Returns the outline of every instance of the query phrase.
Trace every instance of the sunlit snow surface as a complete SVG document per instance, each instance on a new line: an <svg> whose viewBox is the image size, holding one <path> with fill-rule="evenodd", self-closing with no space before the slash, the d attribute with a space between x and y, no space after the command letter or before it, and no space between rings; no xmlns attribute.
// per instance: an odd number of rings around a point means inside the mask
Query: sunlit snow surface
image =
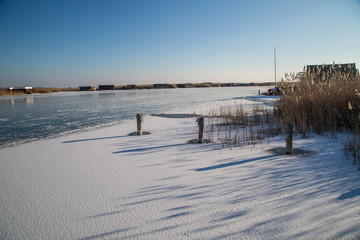
<svg viewBox="0 0 360 240"><path fill-rule="evenodd" d="M185 239L359 239L360 205L360 178L355 166L343 158L342 144L318 135L308 139L295 138L294 147L310 151L311 155L302 157L281 154L270 150L285 147L284 137L280 136L264 140L262 144L223 148L220 144L189 144L188 141L197 137L197 129L195 118L169 118L146 116L144 122L144 131L149 131L151 135L133 136L127 135L137 128L133 121L127 121L115 126L38 141L0 149L0 239Z"/></svg>

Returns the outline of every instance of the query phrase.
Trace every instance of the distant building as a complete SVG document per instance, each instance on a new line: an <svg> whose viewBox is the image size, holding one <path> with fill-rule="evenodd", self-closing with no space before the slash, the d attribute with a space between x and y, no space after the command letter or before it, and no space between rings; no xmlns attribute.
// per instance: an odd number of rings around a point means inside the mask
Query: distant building
<svg viewBox="0 0 360 240"><path fill-rule="evenodd" d="M79 89L81 91L92 91L96 90L96 87L92 86L80 86Z"/></svg>
<svg viewBox="0 0 360 240"><path fill-rule="evenodd" d="M170 84L166 83L162 84L155 84L152 86L156 89L161 88L172 88L174 87Z"/></svg>
<svg viewBox="0 0 360 240"><path fill-rule="evenodd" d="M33 87L21 87L19 88L9 87L9 92L12 93L24 93L31 94L33 91Z"/></svg>
<svg viewBox="0 0 360 240"><path fill-rule="evenodd" d="M248 86L254 86L255 84L255 83L238 83L234 86L239 86L243 87ZM257 84L255 85L259 85L259 83L256 83Z"/></svg>
<svg viewBox="0 0 360 240"><path fill-rule="evenodd" d="M326 81L326 78L333 75L337 73L346 74L350 77L355 77L357 72L356 68L355 63L348 63L346 64L334 64L314 65L307 65L306 69L306 73L309 74L313 74L311 73L318 74L316 81L317 80Z"/></svg>
<svg viewBox="0 0 360 240"><path fill-rule="evenodd" d="M136 84L130 84L132 85L127 85L123 88L128 89L136 89L137 85L136 87Z"/></svg>
<svg viewBox="0 0 360 240"><path fill-rule="evenodd" d="M26 93L32 93L33 89L33 87L24 87Z"/></svg>
<svg viewBox="0 0 360 240"><path fill-rule="evenodd" d="M114 90L115 88L115 86L113 85L99 85L98 88L99 86L99 90Z"/></svg>
<svg viewBox="0 0 360 240"><path fill-rule="evenodd" d="M175 85L179 88L190 88L192 86L191 83L185 83L183 84L177 84Z"/></svg>
<svg viewBox="0 0 360 240"><path fill-rule="evenodd" d="M235 83L223 83L222 82L221 87L231 87L235 86Z"/></svg>

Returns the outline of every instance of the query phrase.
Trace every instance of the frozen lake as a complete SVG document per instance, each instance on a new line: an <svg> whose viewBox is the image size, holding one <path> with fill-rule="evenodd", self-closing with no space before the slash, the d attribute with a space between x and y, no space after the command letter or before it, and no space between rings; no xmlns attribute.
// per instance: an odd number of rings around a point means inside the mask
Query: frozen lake
<svg viewBox="0 0 360 240"><path fill-rule="evenodd" d="M109 126L120 123L124 120L135 118L136 113L141 113L145 115L161 113L178 110L181 114L181 110L190 106L213 101L226 100L242 97L255 96L258 94L258 90L264 91L269 87L230 87L228 88L202 88L180 89L142 90L116 91L76 92L65 92L46 94L40 94L0 97L0 147L5 147L20 143L67 134L76 131L82 131L93 128Z"/></svg>

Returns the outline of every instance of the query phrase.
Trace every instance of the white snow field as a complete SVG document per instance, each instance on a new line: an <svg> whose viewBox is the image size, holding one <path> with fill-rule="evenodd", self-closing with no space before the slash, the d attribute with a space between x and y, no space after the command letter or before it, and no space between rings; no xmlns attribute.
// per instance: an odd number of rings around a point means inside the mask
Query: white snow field
<svg viewBox="0 0 360 240"><path fill-rule="evenodd" d="M316 136L305 140L296 135L294 148L313 151L313 155L281 155L268 150L286 145L283 135L263 141L262 145L228 148L223 148L218 144L189 144L188 141L197 137L196 118L167 118L146 116L143 129L152 134L140 136L128 136L137 129L135 120L112 127L19 145L14 147L0 149L0 239L360 239L360 173L343 155L342 144L326 137Z"/></svg>

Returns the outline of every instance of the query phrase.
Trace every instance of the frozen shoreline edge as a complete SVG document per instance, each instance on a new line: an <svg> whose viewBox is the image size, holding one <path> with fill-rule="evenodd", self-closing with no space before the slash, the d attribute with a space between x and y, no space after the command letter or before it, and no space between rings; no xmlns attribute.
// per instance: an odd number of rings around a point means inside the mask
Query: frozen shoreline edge
<svg viewBox="0 0 360 240"><path fill-rule="evenodd" d="M163 113L157 113L153 114L145 115L145 117L152 116L158 117L173 118L189 118L194 117L194 112L199 111L199 116L203 114L200 113L205 109L205 111L209 111L209 109L215 109L219 106L224 105L230 105L237 101L246 101L247 103L252 102L257 104L269 102L270 107L274 99L273 97L255 96L251 96L249 97L242 97L224 100L220 100L212 101L208 103L203 103L196 107L177 109ZM15 147L20 145L38 141L42 141L71 135L85 133L90 131L94 131L105 128L113 127L120 124L126 124L129 122L134 121L135 117L132 119L124 119L117 122L107 123L80 129L72 130L59 133L42 138L27 139L22 141L16 141L7 143L0 145L0 149L11 147ZM267 99L269 101L263 100L260 99Z"/></svg>

